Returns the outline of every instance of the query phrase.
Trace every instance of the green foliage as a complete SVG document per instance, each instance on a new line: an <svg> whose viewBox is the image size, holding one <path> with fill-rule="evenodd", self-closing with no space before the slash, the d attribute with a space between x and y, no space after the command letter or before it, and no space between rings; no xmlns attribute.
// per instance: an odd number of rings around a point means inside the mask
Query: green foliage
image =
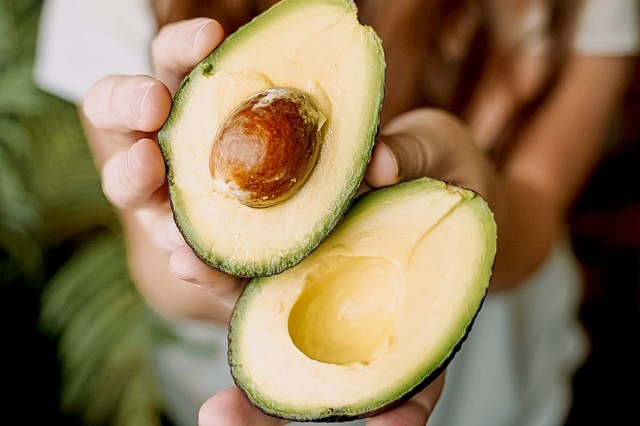
<svg viewBox="0 0 640 426"><path fill-rule="evenodd" d="M43 277L44 266L41 237L42 223L36 200L28 189L27 177L29 169L27 152L30 140L28 132L20 122L18 117L38 110L46 96L38 91L31 81L30 75L35 37L35 23L38 17L38 1L13 1L3 0L0 4L0 94L0 177L0 245L2 256L0 260L0 270L5 277L14 276L14 267L32 283L40 283Z"/></svg>
<svg viewBox="0 0 640 426"><path fill-rule="evenodd" d="M159 397L149 370L147 349L153 344L154 316L141 301L131 284L126 265L126 255L121 237L116 235L97 236L77 250L47 285L42 300L41 324L58 339L60 352L63 362L62 407L64 411L81 413L84 424L145 425L160 424L158 405Z"/></svg>
<svg viewBox="0 0 640 426"><path fill-rule="evenodd" d="M41 296L38 332L56 345L61 371L60 411L78 416L86 425L159 425L162 406L148 361L159 322L138 294L128 273L124 244L116 217L102 194L98 175L87 147L75 106L39 90L32 80L33 58L41 0L0 0L0 287L4 294L16 294L15 286L24 286ZM16 311L10 300L4 300L4 311ZM28 308L17 306L21 312L30 312Z"/></svg>

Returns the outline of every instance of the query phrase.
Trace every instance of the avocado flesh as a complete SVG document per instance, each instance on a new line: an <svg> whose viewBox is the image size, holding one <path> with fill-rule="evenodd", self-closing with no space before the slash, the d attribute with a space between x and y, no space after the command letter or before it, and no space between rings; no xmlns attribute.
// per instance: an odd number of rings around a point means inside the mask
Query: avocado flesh
<svg viewBox="0 0 640 426"><path fill-rule="evenodd" d="M169 193L176 222L187 242L204 261L225 272L240 276L263 276L278 273L299 262L321 242L340 219L353 200L369 160L378 125L384 85L384 56L380 40L371 28L363 26L357 21L357 11L353 2L344 0L285 0L278 3L230 36L207 58L194 68L184 80L175 97L172 111L158 137L167 167ZM270 87L291 87L304 91L315 100L322 116L320 148L316 164L301 189L281 203L262 209L251 208L217 190L207 165L212 142L228 115L249 96Z"/></svg>
<svg viewBox="0 0 640 426"><path fill-rule="evenodd" d="M319 247L298 265L276 276L255 279L250 282L237 303L230 325L229 361L235 381L253 403L268 414L296 421L343 420L367 416L386 410L407 399L432 381L451 360L468 333L487 291L496 249L496 226L487 204L476 193L424 178L367 194L358 199L342 221Z"/></svg>

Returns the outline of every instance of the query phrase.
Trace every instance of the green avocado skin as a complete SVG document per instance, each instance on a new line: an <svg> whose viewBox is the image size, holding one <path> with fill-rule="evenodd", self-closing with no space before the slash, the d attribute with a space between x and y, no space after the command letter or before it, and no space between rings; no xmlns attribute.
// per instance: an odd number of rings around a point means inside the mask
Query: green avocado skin
<svg viewBox="0 0 640 426"><path fill-rule="evenodd" d="M333 407L324 407L307 411L271 400L269 396L257 389L242 360L243 349L239 341L249 304L254 295L260 294L265 286L278 285L274 280L279 277L256 277L249 282L235 306L230 322L228 359L234 381L251 402L255 406L268 415L291 421L306 422L342 422L371 417L396 408L417 394L439 377L458 353L469 334L486 297L495 259L497 230L493 214L485 200L476 193L467 189L462 189L462 195L466 203L473 205L478 214L478 221L484 231L487 247L481 265L476 274L474 287L480 290L469 305L469 312L473 313L468 319L450 326L461 331L451 343L442 359L426 363L424 367L418 368L411 385L384 391L374 400L351 406ZM444 182L428 178L420 178L415 180L376 190L359 196L346 214L344 222L353 226L361 216L364 221L370 209L383 209L385 205L400 203L405 196L421 192L448 191L452 186ZM399 221L397 227L410 226ZM294 267L301 268L305 263Z"/></svg>
<svg viewBox="0 0 640 426"><path fill-rule="evenodd" d="M371 155L380 122L380 113L384 96L385 68L385 58L381 41L372 29L366 26L367 46L370 63L367 67L375 69L370 83L371 91L367 104L371 106L369 116L362 117L363 123L367 123L366 130L359 141L359 158L352 165L353 169L348 180L337 190L337 201L329 212L319 219L312 229L308 229L304 237L295 242L286 250L279 250L261 258L248 255L238 258L225 252L224 243L219 241L207 241L200 237L197 224L193 223L185 207L187 201L184 189L179 187L174 176L176 171L172 162L173 152L179 142L174 139L174 128L181 119L185 103L189 101L191 87L194 80L213 75L237 49L241 49L246 41L259 36L262 28L277 24L279 18L297 10L322 4L342 8L346 14L357 12L353 0L320 0L313 2L306 0L282 0L227 37L217 49L195 66L183 80L175 94L170 115L158 134L158 141L167 170L167 182L172 212L177 225L186 242L200 259L212 267L234 276L250 278L277 274L297 264L317 247L339 222L355 198Z"/></svg>

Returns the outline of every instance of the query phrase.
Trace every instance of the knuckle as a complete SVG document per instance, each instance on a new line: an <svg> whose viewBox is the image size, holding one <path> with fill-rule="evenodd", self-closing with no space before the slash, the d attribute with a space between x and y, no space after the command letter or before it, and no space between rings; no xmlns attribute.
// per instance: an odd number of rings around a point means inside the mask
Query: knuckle
<svg viewBox="0 0 640 426"><path fill-rule="evenodd" d="M110 98L111 87L112 85L112 77L105 77L96 81L89 89L82 103L81 108L84 115L90 122L98 127L101 125L102 117L101 111L104 104L104 98Z"/></svg>

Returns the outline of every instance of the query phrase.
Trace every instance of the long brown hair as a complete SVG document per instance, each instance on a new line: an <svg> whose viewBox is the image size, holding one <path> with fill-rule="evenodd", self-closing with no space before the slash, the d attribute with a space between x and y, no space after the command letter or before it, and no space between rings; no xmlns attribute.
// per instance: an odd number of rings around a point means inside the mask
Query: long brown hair
<svg viewBox="0 0 640 426"><path fill-rule="evenodd" d="M498 81L508 92L513 81L515 65L522 48L522 40L504 40L510 35L502 27L506 21L496 18L502 5L522 10L533 5L542 6L545 18L537 30L537 36L545 38L546 47L542 53L542 64L535 90L522 96L512 89L511 109L500 124L500 130L491 136L485 148L497 159L505 155L520 122L539 106L556 81L567 55L579 2L559 0L443 0L356 0L362 21L374 27L382 39L387 57L387 78L383 122L407 110L422 106L432 106L444 108L469 121L473 121L477 100L489 96L482 93L486 81ZM159 26L182 19L200 16L210 16L220 21L229 34L277 1L275 0L182 0L150 0Z"/></svg>

